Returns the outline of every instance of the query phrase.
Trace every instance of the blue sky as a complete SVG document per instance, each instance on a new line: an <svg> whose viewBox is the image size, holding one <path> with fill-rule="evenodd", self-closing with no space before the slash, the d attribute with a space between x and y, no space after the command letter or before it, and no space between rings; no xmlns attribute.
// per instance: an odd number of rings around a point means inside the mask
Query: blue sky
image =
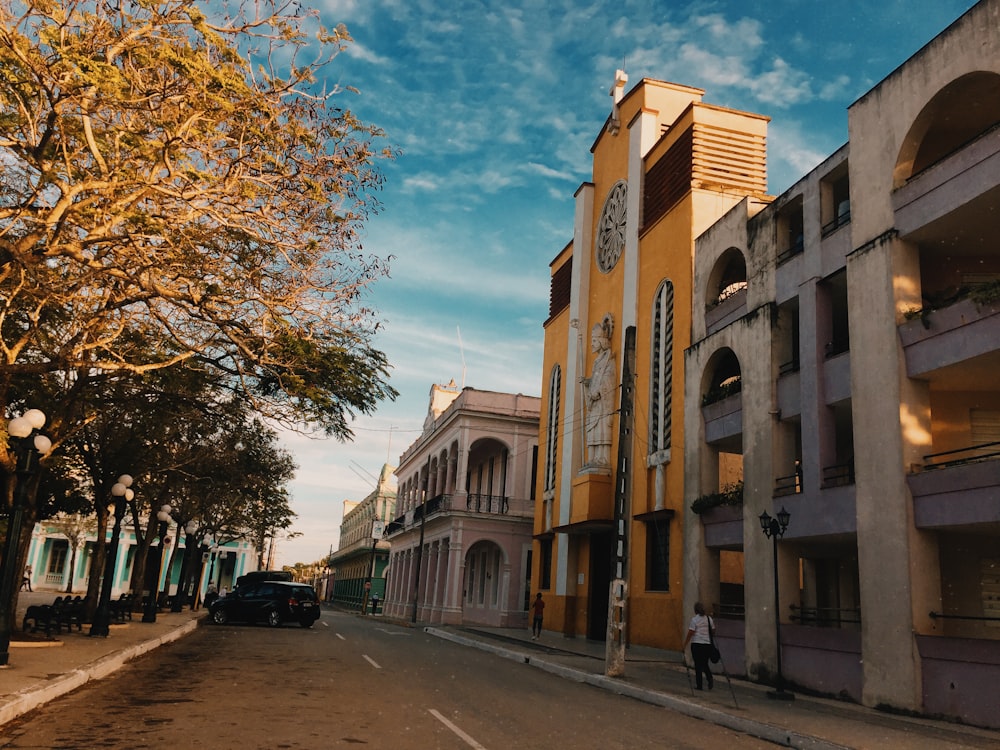
<svg viewBox="0 0 1000 750"><path fill-rule="evenodd" d="M388 354L399 399L354 423L355 441L348 444L289 435L285 441L301 468L292 487L298 537L280 543L277 564L316 561L338 545L343 499L360 500L371 491L383 462L393 463L420 433L432 383L453 380L478 389L541 394L542 323L547 315L548 264L572 238L573 194L590 176L590 148L611 108L609 92L617 67L626 69L630 88L646 77L703 88L706 102L768 115L769 191L777 196L847 140L847 107L973 5L969 0L842 0L834 4L801 0L571 2L534 0L431 2L427 0L311 0L327 26L344 23L355 40L330 68L333 83L359 90L342 94L338 104L386 131L388 141L403 153L384 168L389 183L379 196L383 209L365 226L365 249L393 258L391 277L376 283L367 300L380 311L385 324L375 345Z"/></svg>

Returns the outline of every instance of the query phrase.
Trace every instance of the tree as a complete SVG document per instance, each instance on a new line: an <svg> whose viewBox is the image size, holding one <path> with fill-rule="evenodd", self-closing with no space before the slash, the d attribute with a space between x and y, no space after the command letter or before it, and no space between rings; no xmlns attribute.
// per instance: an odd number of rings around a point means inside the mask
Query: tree
<svg viewBox="0 0 1000 750"><path fill-rule="evenodd" d="M67 3L29 2L0 9L0 145L5 161L0 183L0 310L4 318L0 376L58 371L144 372L194 358L211 365L261 412L294 425L316 424L337 437L349 437L345 414L373 409L378 400L392 396L384 356L369 345L377 324L374 311L360 304L363 287L387 272L386 260L363 254L357 228L377 205L372 193L382 182L375 143L383 134L336 106L337 91L322 88L320 75L349 40L346 29L318 29L314 39L301 31L314 16L291 2L268 0L247 6L268 11L254 16L206 16L189 0L153 0L145 3L95 4L81 0ZM151 340L165 343L156 350L144 345Z"/></svg>
<svg viewBox="0 0 1000 750"><path fill-rule="evenodd" d="M361 297L367 285L386 274L388 260L364 253L359 238L359 226L379 206L374 196L384 180L376 164L393 151L378 146L384 135L337 105L342 89L323 87L323 74L350 39L345 28L323 29L295 1L261 0L229 15L224 6L209 14L188 0L106 3L30 1L0 5L0 372L0 408L7 412L20 402L15 393L26 379L50 376L62 380L65 409L49 408L48 433L57 446L95 416L81 409L79 393L95 379L135 376L189 362L213 371L216 383L263 415L295 429L319 429L344 440L350 437L349 418L397 395L388 383L388 361L372 344L378 321ZM0 439L0 462L12 477L13 457ZM33 485L25 521L37 517ZM6 482L9 503L14 482Z"/></svg>

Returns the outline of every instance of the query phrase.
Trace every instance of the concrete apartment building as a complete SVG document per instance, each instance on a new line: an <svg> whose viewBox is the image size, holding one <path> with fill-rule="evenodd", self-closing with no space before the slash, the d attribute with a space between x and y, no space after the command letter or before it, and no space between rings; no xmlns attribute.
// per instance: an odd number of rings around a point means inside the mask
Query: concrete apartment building
<svg viewBox="0 0 1000 750"><path fill-rule="evenodd" d="M593 144L593 179L577 188L573 239L551 262L550 314L544 325L543 410L539 438L542 454L534 530L536 560L532 586L546 594L545 628L571 636L604 639L607 633L612 554L627 547L626 562L614 577L626 583L624 626L616 619L616 640L679 650L689 614L683 605L684 434L684 351L690 341L694 239L748 194L763 195L766 183L766 117L705 104L702 90L647 78L626 92L627 77L620 70L611 89L612 110ZM620 395L629 329L635 329L633 426L626 441L630 505L623 510L621 527L615 525L615 476L621 450Z"/></svg>
<svg viewBox="0 0 1000 750"><path fill-rule="evenodd" d="M1000 1L983 0L848 108L849 142L771 203L746 197L698 239L695 254L691 344L685 356L685 611L698 599L715 605L726 666L768 683L781 671L793 685L862 702L999 727L995 687L1000 681L1000 325ZM783 510L790 514L787 529L776 545L762 531L759 515ZM773 568L778 570L776 610Z"/></svg>
<svg viewBox="0 0 1000 750"><path fill-rule="evenodd" d="M331 554L329 562L333 579L332 601L349 606L361 608L374 594L384 601L385 585L385 574L389 557L389 542L381 537L385 526L395 517L397 494L393 467L385 463L382 468L373 491L361 501L344 501L344 513L341 525L338 549Z"/></svg>
<svg viewBox="0 0 1000 750"><path fill-rule="evenodd" d="M386 528L386 539L392 544L384 610L388 616L445 624L479 624L497 627L527 627L535 469L537 462L540 401L538 397L460 388L453 383L431 387L428 411L422 435L408 447L399 460L397 517Z"/></svg>

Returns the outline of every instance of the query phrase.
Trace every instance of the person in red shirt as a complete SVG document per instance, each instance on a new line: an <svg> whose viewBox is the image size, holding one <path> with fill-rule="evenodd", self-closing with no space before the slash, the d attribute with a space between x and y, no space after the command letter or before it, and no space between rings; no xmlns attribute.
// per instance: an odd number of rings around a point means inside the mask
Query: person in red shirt
<svg viewBox="0 0 1000 750"><path fill-rule="evenodd" d="M543 612L545 604L542 598L542 594L538 592L532 606L533 615L532 630L532 640L537 640L541 634L543 617Z"/></svg>

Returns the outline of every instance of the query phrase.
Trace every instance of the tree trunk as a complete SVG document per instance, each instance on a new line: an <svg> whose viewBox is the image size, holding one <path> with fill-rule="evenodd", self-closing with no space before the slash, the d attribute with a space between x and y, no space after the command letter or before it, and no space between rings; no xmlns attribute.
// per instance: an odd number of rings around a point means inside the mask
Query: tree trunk
<svg viewBox="0 0 1000 750"><path fill-rule="evenodd" d="M71 594L73 590L73 584L75 572L75 567L77 555L77 547L76 543L71 543L71 554L69 567L69 571L65 593Z"/></svg>
<svg viewBox="0 0 1000 750"><path fill-rule="evenodd" d="M155 514L151 514L146 527L145 533L140 536L133 558L133 564L130 584L133 597L133 612L142 612L142 601L145 588L145 574L151 542L155 534L157 521ZM134 518L135 528L140 527Z"/></svg>
<svg viewBox="0 0 1000 750"><path fill-rule="evenodd" d="M86 594L87 603L86 610L86 617L92 621L95 612L98 606L100 589L107 557L108 514L105 506L95 498L95 508L97 516L96 542L90 564Z"/></svg>

